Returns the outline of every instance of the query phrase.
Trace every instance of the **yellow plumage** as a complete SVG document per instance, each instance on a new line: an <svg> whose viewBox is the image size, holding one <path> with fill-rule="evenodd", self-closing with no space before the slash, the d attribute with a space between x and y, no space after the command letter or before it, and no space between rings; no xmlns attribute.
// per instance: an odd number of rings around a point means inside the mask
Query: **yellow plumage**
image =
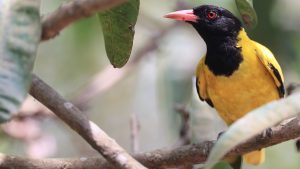
<svg viewBox="0 0 300 169"><path fill-rule="evenodd" d="M284 94L280 92L281 87L283 87L283 77L281 69L274 56L267 48L252 40L247 35L243 28L239 33L238 38L237 47L241 48L241 53L243 60L236 71L230 76L216 76L205 63L205 56L200 61L196 72L198 92L201 99L206 100L210 100L217 111L227 124L230 125L235 121L243 116L250 111L270 101L278 99ZM244 155L244 160L248 163L256 165L264 161L264 151L256 151L251 153Z"/></svg>
<svg viewBox="0 0 300 169"><path fill-rule="evenodd" d="M219 114L229 126L250 111L269 102L280 98L284 96L283 75L280 67L272 53L267 48L252 40L248 37L240 21L229 11L223 8L211 5L202 5L189 10L185 10L173 12L164 16L167 18L185 21L191 24L207 44L207 55L200 60L198 67L196 71L197 81L196 85L200 99L205 101L210 105L216 108ZM264 159L264 150L258 150L249 153L243 156L246 162L256 165L262 163ZM240 157L238 160L230 161L232 167L237 168L241 168Z"/></svg>

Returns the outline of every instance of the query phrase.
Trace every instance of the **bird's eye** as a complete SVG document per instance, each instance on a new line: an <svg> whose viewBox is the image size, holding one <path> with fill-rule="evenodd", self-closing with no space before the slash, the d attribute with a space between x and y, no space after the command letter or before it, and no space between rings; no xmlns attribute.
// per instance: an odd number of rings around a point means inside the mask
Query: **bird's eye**
<svg viewBox="0 0 300 169"><path fill-rule="evenodd" d="M208 19L211 20L216 19L218 15L217 14L215 11L208 11L207 16Z"/></svg>

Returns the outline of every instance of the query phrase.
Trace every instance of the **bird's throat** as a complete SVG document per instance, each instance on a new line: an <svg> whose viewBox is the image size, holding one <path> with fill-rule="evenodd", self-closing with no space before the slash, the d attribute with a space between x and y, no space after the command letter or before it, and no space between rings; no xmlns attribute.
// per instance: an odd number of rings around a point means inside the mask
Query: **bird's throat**
<svg viewBox="0 0 300 169"><path fill-rule="evenodd" d="M238 37L239 34L242 30L239 33L229 36L228 35L224 36L207 37L204 39L207 45L207 52L205 60L205 63L214 74L214 75L219 76L230 76L237 70L238 70L240 64L243 60L243 58L241 54L241 48L237 47Z"/></svg>

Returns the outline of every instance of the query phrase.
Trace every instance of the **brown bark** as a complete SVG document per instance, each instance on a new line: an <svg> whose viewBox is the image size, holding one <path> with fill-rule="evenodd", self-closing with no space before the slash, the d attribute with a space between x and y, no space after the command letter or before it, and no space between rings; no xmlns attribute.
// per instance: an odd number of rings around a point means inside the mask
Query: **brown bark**
<svg viewBox="0 0 300 169"><path fill-rule="evenodd" d="M55 36L59 34L60 31L72 23L84 17L88 17L97 12L105 10L117 5L118 5L126 1L127 0L75 0L62 5L57 10L43 17L42 22L42 33L41 40L43 41L48 40L55 37Z"/></svg>
<svg viewBox="0 0 300 169"><path fill-rule="evenodd" d="M48 108L88 142L91 146L101 154L112 164L117 168L128 169L141 169L145 168L133 158L120 146L101 129L94 123L88 120L85 114L83 113L76 107L71 103L67 101L48 85L41 80L37 76L33 75L32 80L32 84L30 90L30 94Z"/></svg>
<svg viewBox="0 0 300 169"><path fill-rule="evenodd" d="M139 161L147 167L152 169L173 168L183 167L188 166L195 164L204 163L208 155L208 154L214 143L214 141L207 141L201 143L189 145L184 146L170 150L165 149L157 150L151 152L143 153L133 156ZM104 158L98 157L85 158L77 159L31 159L1 155L0 158L0 168L11 169L19 168L26 169L82 169L86 168L91 169L116 169L103 159ZM231 156L235 156L239 155L258 149L271 146L277 144L296 138L300 136L300 123L299 119L295 118L286 124L282 124L278 126L272 128L272 135L268 136L259 135L243 144L239 146L227 154L226 157Z"/></svg>

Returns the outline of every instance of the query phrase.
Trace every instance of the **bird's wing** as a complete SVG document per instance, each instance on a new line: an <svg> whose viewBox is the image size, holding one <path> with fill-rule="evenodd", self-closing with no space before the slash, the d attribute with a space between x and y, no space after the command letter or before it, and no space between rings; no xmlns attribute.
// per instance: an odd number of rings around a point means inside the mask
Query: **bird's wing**
<svg viewBox="0 0 300 169"><path fill-rule="evenodd" d="M258 56L260 60L271 75L273 78L278 90L279 94L280 97L284 97L285 92L284 83L283 85L284 79L283 74L281 68L271 51L264 46L256 42L254 42L256 49L257 56Z"/></svg>
<svg viewBox="0 0 300 169"><path fill-rule="evenodd" d="M200 100L205 101L212 107L214 107L212 102L209 97L207 92L205 76L204 71L204 63L205 57L203 57L198 64L196 71L196 87L198 95L200 99Z"/></svg>

